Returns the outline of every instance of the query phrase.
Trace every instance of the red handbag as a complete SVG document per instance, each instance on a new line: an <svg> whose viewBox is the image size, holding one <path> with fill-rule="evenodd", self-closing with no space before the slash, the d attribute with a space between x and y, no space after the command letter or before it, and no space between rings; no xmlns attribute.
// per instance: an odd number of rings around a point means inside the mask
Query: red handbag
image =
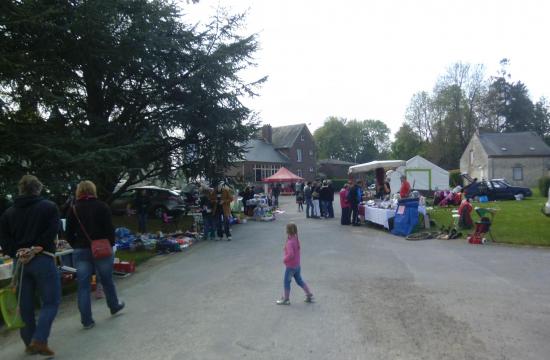
<svg viewBox="0 0 550 360"><path fill-rule="evenodd" d="M112 247L110 241L104 238L102 239L96 239L92 240L88 234L78 216L75 206L72 206L73 211L76 218L80 225L81 229L90 243L91 245L91 250L93 258L97 260L109 257L113 255Z"/></svg>

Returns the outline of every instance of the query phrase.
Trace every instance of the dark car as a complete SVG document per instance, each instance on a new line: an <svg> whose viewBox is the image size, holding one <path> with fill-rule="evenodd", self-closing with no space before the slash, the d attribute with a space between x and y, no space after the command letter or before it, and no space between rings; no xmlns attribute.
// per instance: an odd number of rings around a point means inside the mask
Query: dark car
<svg viewBox="0 0 550 360"><path fill-rule="evenodd" d="M524 197L532 196L531 189L527 188L509 185L507 182L501 179L495 179L493 180L489 180L475 181L464 188L463 192L468 199L474 198L479 196L486 195L490 201L497 200L514 200L516 195L520 195Z"/></svg>
<svg viewBox="0 0 550 360"><path fill-rule="evenodd" d="M174 214L181 212L186 213L187 211L187 207L184 198L177 192L173 190L152 186L140 186L138 187L134 187L123 193L111 203L112 212L116 214L122 214L126 213L129 204L131 209L133 207L133 203L136 198L136 193L145 190L150 198L151 200L150 215L160 219L163 213Z"/></svg>

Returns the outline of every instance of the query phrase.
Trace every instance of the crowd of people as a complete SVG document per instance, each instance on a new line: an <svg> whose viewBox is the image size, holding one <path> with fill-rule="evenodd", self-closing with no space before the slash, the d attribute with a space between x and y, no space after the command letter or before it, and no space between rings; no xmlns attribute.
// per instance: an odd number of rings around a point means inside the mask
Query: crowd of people
<svg viewBox="0 0 550 360"><path fill-rule="evenodd" d="M298 208L298 212L304 211L303 204L305 203L306 218L319 219L325 219L334 218L334 209L333 205L335 190L330 179L321 181L310 181L303 183L297 183L295 191L296 201ZM365 188L362 180L358 180L354 181L350 180L342 188L339 192L339 196L341 209L341 225L349 225L360 226L359 213L359 204L364 200ZM391 194L390 181L386 179L375 187L375 197L383 199L387 197ZM401 176L400 198L405 198L409 197L411 189L410 185L405 176Z"/></svg>
<svg viewBox="0 0 550 360"><path fill-rule="evenodd" d="M55 356L54 351L47 345L52 324L57 314L61 299L61 284L55 261L56 239L62 228L59 211L55 203L40 196L44 185L34 176L25 174L18 183L19 196L15 199L14 204L3 213L0 219L0 245L4 253L14 259L15 267L14 277L20 278L20 291L19 300L21 317L25 325L20 331L20 335L26 347L25 352L29 354L38 354L46 356ZM83 181L78 184L74 203L68 208L65 235L74 250L72 256L78 279L78 292L77 301L83 329L91 329L95 323L92 316L90 297L90 286L92 273L96 272L105 292L107 305L112 315L117 314L125 307L125 303L118 299L112 277L114 256L111 248L114 244L115 235L109 206L98 199L95 184L90 181ZM95 241L108 244L102 253L96 252ZM35 294L40 296L40 308L38 317L35 316Z"/></svg>

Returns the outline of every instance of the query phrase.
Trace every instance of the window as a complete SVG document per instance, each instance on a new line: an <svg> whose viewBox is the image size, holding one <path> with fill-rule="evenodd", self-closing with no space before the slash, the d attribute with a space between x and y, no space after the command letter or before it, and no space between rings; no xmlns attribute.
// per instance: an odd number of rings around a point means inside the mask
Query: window
<svg viewBox="0 0 550 360"><path fill-rule="evenodd" d="M309 156L313 156L314 155L313 150L309 150Z"/></svg>
<svg viewBox="0 0 550 360"><path fill-rule="evenodd" d="M309 170L312 174L314 172L314 168L312 167L310 167Z"/></svg>
<svg viewBox="0 0 550 360"><path fill-rule="evenodd" d="M474 153L473 149L471 149L469 154L470 156L470 167L474 162Z"/></svg>
<svg viewBox="0 0 550 360"><path fill-rule="evenodd" d="M302 177L302 169L297 169L297 175L301 177Z"/></svg>
<svg viewBox="0 0 550 360"><path fill-rule="evenodd" d="M304 135L302 135L301 134L300 139L302 142L305 141Z"/></svg>
<svg viewBox="0 0 550 360"><path fill-rule="evenodd" d="M515 181L519 181L523 180L523 170L521 166L517 166L513 168L513 180Z"/></svg>
<svg viewBox="0 0 550 360"><path fill-rule="evenodd" d="M281 165L276 165L270 164L272 165L264 164L254 164L254 170L255 182L259 182L266 178L275 174L281 167Z"/></svg>
<svg viewBox="0 0 550 360"><path fill-rule="evenodd" d="M297 149L297 162L302 162L302 149Z"/></svg>

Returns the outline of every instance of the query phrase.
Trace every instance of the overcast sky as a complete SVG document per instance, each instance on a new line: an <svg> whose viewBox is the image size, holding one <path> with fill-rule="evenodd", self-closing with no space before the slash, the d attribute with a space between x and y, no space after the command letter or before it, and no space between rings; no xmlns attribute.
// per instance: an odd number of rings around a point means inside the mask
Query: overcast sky
<svg viewBox="0 0 550 360"><path fill-rule="evenodd" d="M510 59L509 71L514 81L520 80L526 84L534 101L541 96L550 97L550 20L550 1L540 0L432 0L329 1L325 0L202 0L196 5L183 5L188 19L203 21L220 6L239 11L248 10L246 33L258 33L261 49L256 55L258 67L246 72L245 78L251 80L266 75L270 77L260 90L260 96L245 103L260 114L261 121L276 126L306 122L312 131L321 126L326 118L331 115L349 118L383 120L394 133L403 122L405 111L413 94L422 90L431 91L437 79L449 65L459 61L485 65L487 75L495 75L499 67L499 60L505 57Z"/></svg>

